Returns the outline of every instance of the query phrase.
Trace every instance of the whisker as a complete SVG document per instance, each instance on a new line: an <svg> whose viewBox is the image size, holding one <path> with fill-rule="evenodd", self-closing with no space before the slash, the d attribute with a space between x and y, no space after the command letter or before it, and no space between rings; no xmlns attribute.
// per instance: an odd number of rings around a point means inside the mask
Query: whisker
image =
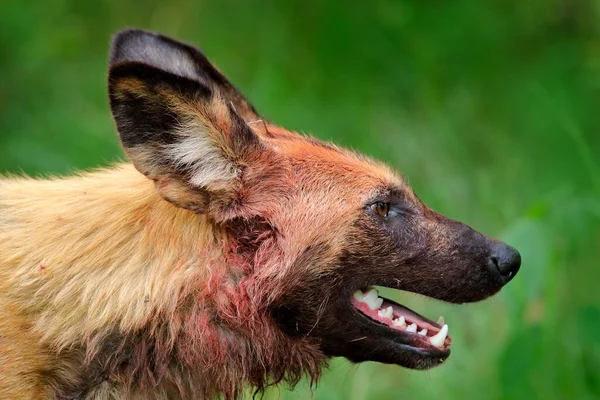
<svg viewBox="0 0 600 400"><path fill-rule="evenodd" d="M367 337L365 336L363 337L351 340L348 342L354 342L366 339Z"/></svg>

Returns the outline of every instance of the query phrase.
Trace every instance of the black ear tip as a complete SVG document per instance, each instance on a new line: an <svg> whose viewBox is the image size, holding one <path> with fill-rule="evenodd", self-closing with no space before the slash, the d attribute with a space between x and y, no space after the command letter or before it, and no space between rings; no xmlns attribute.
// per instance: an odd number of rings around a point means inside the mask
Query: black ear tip
<svg viewBox="0 0 600 400"><path fill-rule="evenodd" d="M131 45L133 43L142 41L145 37L154 35L153 33L135 28L127 28L118 32L112 37L110 49L110 65L112 66L124 60L127 55L127 50Z"/></svg>
<svg viewBox="0 0 600 400"><path fill-rule="evenodd" d="M126 28L119 31L113 35L112 42L113 45L120 44L128 40L137 38L148 37L155 37L159 35L152 32L137 28Z"/></svg>

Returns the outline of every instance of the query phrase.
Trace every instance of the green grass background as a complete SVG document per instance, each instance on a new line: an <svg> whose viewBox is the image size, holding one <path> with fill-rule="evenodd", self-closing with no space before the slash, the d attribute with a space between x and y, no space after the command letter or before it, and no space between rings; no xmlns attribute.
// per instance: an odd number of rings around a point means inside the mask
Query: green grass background
<svg viewBox="0 0 600 400"><path fill-rule="evenodd" d="M504 1L433 0L348 2L342 1L205 1L3 0L0 5L0 173L59 174L102 165L123 158L109 113L106 90L106 62L110 35L120 28L134 26L159 31L197 44L268 118L288 128L310 133L384 160L404 173L422 199L434 209L517 246L524 258L520 275L496 297L480 304L452 306L410 295L390 295L431 317L445 315L454 339L453 354L446 365L424 373L375 363L356 365L335 359L315 390L303 381L293 393L282 387L269 390L265 399L401 399L600 399L600 1L552 0Z"/></svg>

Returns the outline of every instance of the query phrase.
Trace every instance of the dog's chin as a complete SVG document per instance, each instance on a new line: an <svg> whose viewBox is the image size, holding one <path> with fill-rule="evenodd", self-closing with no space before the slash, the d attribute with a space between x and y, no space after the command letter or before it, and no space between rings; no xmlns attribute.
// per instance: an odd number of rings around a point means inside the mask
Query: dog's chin
<svg viewBox="0 0 600 400"><path fill-rule="evenodd" d="M332 303L325 307L311 335L318 336L321 340L323 350L327 355L344 357L354 362L371 361L394 364L413 369L428 369L443 363L450 355L451 338L448 334L448 327L441 318L438 322L432 321L401 305L390 300L379 297L376 289L369 287L354 292L348 299Z"/></svg>

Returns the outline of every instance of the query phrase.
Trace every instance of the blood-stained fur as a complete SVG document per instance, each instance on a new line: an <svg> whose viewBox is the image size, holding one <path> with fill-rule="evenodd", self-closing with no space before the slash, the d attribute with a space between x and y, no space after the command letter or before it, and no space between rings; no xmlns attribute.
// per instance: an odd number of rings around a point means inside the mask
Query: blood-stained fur
<svg viewBox="0 0 600 400"><path fill-rule="evenodd" d="M516 250L429 210L398 175L386 166L354 153L281 128L261 118L253 106L194 48L157 34L127 29L114 37L109 74L110 105L123 146L132 163L64 178L40 179L10 177L0 180L0 398L21 399L158 399L238 397L247 385L257 390L284 380L293 385L306 373L315 381L331 356L343 356L353 361L373 360L422 369L438 365L450 355L446 345L432 346L419 336L372 321L351 304L352 293L376 285L411 291L457 303L484 299L499 290L517 271L521 262ZM423 318L422 322L437 332L441 327Z"/></svg>

